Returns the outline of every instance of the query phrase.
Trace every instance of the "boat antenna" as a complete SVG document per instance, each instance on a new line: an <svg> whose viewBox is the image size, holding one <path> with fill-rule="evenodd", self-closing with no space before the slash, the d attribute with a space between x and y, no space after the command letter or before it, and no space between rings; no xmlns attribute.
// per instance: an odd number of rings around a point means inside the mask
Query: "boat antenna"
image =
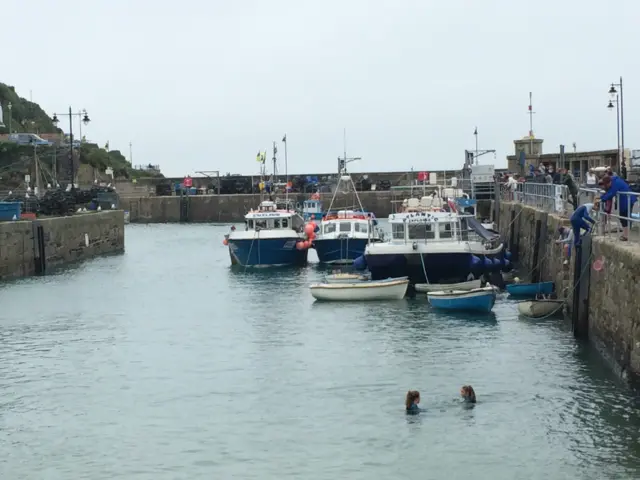
<svg viewBox="0 0 640 480"><path fill-rule="evenodd" d="M285 133L282 139L283 144L284 143L285 165L285 202L287 210L288 212L289 210L289 206L288 197L289 189L288 182L289 184L287 153L287 137L286 133Z"/></svg>

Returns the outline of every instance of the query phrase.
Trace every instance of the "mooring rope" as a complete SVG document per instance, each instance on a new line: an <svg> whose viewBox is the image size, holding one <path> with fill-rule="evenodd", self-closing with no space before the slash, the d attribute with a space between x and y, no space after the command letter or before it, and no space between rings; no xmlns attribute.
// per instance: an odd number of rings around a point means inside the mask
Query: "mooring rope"
<svg viewBox="0 0 640 480"><path fill-rule="evenodd" d="M256 230L256 235L254 235L251 243L249 252L245 266L244 272L246 272L247 269L249 265L250 257L252 251L253 245L256 239L256 237L259 237L259 234L260 230ZM259 249L258 252L259 254Z"/></svg>

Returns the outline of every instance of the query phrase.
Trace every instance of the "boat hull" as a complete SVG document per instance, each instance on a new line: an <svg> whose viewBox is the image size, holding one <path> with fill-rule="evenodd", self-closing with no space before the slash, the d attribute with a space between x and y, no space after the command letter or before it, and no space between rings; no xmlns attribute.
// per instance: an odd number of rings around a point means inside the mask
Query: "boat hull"
<svg viewBox="0 0 640 480"><path fill-rule="evenodd" d="M554 282L541 282L532 284L516 283L507 285L506 289L510 296L525 297L534 297L539 294L543 294L548 295L552 293L554 289Z"/></svg>
<svg viewBox="0 0 640 480"><path fill-rule="evenodd" d="M518 310L521 315L532 318L540 318L562 313L564 302L561 300L535 300L531 301L526 301L518 303Z"/></svg>
<svg viewBox="0 0 640 480"><path fill-rule="evenodd" d="M228 241L229 252L232 265L237 265L247 267L254 267L258 268L263 267L286 266L301 266L307 263L308 249L298 250L296 246L298 239L294 238L238 239L229 238Z"/></svg>
<svg viewBox="0 0 640 480"><path fill-rule="evenodd" d="M449 282L454 279L464 282L471 272L477 276L486 272L480 269L474 268L473 261L474 254L464 252L456 253L435 253L385 254L365 255L366 264L374 280L391 277L408 276L412 284L441 283ZM424 277L426 271L428 278Z"/></svg>
<svg viewBox="0 0 640 480"><path fill-rule="evenodd" d="M363 254L368 243L368 239L364 238L343 238L323 239L319 238L313 242L313 246L321 263L338 264L350 264L357 258Z"/></svg>
<svg viewBox="0 0 640 480"><path fill-rule="evenodd" d="M435 308L452 311L469 311L482 312L486 313L491 312L496 300L496 293L492 286L468 291L434 292L429 292L427 295L430 304Z"/></svg>
<svg viewBox="0 0 640 480"><path fill-rule="evenodd" d="M385 300L399 300L405 297L409 283L409 279L389 279L388 281L347 283L327 284L318 284L310 286L310 291L312 295L316 300L327 301L362 301Z"/></svg>
<svg viewBox="0 0 640 480"><path fill-rule="evenodd" d="M476 280L456 283L450 284L416 284L415 287L416 291L422 293L440 291L459 290L466 291L474 289L481 288L482 284L481 278Z"/></svg>

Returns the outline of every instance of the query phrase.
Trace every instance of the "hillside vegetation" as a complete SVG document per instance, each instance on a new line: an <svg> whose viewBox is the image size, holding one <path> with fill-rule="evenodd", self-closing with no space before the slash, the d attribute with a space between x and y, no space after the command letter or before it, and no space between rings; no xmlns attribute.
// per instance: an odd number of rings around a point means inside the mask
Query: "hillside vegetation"
<svg viewBox="0 0 640 480"><path fill-rule="evenodd" d="M0 184L7 186L15 186L21 184L25 175L34 173L34 156L38 157L45 170L50 166L50 170L56 169L55 177L66 182L70 174L69 150L66 146L49 146L33 148L27 145L22 145L0 140ZM37 103L21 98L12 87L0 82L0 103L3 113L4 127L0 127L0 134L9 134L9 123L14 133L56 134L63 135L63 130L57 127L52 120ZM88 164L103 173L108 166L113 169L114 179L130 179L152 175L148 172L134 169L122 153L117 150L108 150L94 143L88 143L83 140L79 149L74 149L76 168L81 164ZM10 102L12 109L7 108ZM66 118L62 116L61 123Z"/></svg>

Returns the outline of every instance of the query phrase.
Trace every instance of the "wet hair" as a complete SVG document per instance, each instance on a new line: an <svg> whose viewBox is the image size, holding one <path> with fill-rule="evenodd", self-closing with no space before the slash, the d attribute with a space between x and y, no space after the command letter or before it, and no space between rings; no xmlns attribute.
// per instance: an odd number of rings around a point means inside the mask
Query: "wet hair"
<svg viewBox="0 0 640 480"><path fill-rule="evenodd" d="M420 398L420 394L419 391L411 390L407 392L405 404L407 410L408 409L413 405L415 400Z"/></svg>
<svg viewBox="0 0 640 480"><path fill-rule="evenodd" d="M472 403L476 403L476 395L474 390L472 386L470 385L464 385L461 390L464 392L464 396L468 401Z"/></svg>

